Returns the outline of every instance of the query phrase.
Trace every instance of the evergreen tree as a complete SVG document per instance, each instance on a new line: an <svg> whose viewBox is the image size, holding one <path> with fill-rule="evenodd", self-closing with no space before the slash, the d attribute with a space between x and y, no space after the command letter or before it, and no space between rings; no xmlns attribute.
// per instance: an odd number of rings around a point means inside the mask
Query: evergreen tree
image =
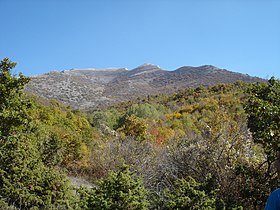
<svg viewBox="0 0 280 210"><path fill-rule="evenodd" d="M216 209L216 189L213 189L213 186L211 186L211 175L205 181L205 183L200 183L191 177L189 175L186 179L182 178L177 180L175 184L175 189L166 192L167 200L164 209L168 210L170 209L174 210L185 209L196 210L194 209L208 210L212 210Z"/></svg>
<svg viewBox="0 0 280 210"><path fill-rule="evenodd" d="M148 203L146 196L147 192L144 188L140 179L135 177L135 174L131 172L127 166L123 166L118 172L110 172L107 178L101 179L97 184L97 188L89 190L87 194L83 190L81 194L82 195L81 199L84 204L83 207L84 209L105 210L143 210L147 209ZM85 205L85 200L87 201Z"/></svg>
<svg viewBox="0 0 280 210"><path fill-rule="evenodd" d="M11 69L17 65L6 58L0 62L0 197L3 202L21 209L38 208L51 208L66 205L67 200L68 186L62 175L47 167L42 162L36 140L32 134L34 127L31 119L28 114L28 110L33 104L24 97L23 90L24 86L30 79L20 74L17 76L11 74Z"/></svg>

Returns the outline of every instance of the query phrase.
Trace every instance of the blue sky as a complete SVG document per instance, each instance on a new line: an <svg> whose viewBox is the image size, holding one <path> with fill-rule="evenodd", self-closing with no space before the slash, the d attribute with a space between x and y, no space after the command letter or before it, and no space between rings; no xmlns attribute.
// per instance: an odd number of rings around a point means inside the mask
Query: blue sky
<svg viewBox="0 0 280 210"><path fill-rule="evenodd" d="M196 66L210 64L218 67L259 77L268 78L273 75L280 79L280 0L274 0L90 0L0 0L0 18L1 22L0 37L0 59L7 57L18 63L14 73L22 72L26 75L42 74L52 70L62 70L74 68L82 68L125 67L132 69L144 63L151 63L156 64L167 70L172 70L185 65Z"/></svg>

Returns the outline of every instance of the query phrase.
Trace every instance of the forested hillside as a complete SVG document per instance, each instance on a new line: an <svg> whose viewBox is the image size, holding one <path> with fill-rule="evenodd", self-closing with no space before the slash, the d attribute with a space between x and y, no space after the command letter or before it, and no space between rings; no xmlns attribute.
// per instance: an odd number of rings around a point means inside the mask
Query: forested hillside
<svg viewBox="0 0 280 210"><path fill-rule="evenodd" d="M209 209L263 209L269 193L278 186L277 175L273 165L275 158L274 154L280 144L280 103L279 99L280 81L272 77L267 83L249 84L239 81L234 84L219 84L208 88L200 87L193 89L186 89L171 95L161 95L146 97L118 104L105 109L81 111L72 109L54 100L48 100L22 92L29 80L26 76L12 75L11 70L16 64L5 58L0 64L0 208L5 209ZM83 180L87 185L72 182L73 178Z"/></svg>

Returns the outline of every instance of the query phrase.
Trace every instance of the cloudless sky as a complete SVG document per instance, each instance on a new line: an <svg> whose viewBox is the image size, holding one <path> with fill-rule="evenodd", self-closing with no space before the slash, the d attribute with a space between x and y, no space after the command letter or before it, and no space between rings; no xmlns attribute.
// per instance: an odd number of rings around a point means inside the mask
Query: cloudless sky
<svg viewBox="0 0 280 210"><path fill-rule="evenodd" d="M7 57L18 63L13 73L22 72L26 75L42 74L54 70L62 70L74 68L85 68L124 67L132 69L144 63L158 64L162 69L173 70L182 66L198 66L206 64L213 65L233 71L266 78L273 76L280 78L280 0L0 0L0 59Z"/></svg>

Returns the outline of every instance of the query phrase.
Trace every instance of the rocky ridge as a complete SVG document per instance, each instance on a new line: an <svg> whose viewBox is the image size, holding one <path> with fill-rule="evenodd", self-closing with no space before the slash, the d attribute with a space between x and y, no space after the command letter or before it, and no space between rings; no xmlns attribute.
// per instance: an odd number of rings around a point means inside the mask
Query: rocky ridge
<svg viewBox="0 0 280 210"><path fill-rule="evenodd" d="M229 71L224 69L220 69L214 66L206 65L197 67L185 66L172 71L163 70L159 66L151 64L144 64L134 69L130 70L126 68L114 68L96 69L92 68L86 69L77 69L65 70L60 72L54 71L41 75L31 77L31 81L26 87L26 91L39 96L50 99L53 98L73 107L80 109L94 108L108 106L112 104L129 100L148 95L165 94L171 93L184 88L194 88L200 86L210 86L219 83L233 83L239 80L246 82L253 82L264 81L263 79Z"/></svg>

